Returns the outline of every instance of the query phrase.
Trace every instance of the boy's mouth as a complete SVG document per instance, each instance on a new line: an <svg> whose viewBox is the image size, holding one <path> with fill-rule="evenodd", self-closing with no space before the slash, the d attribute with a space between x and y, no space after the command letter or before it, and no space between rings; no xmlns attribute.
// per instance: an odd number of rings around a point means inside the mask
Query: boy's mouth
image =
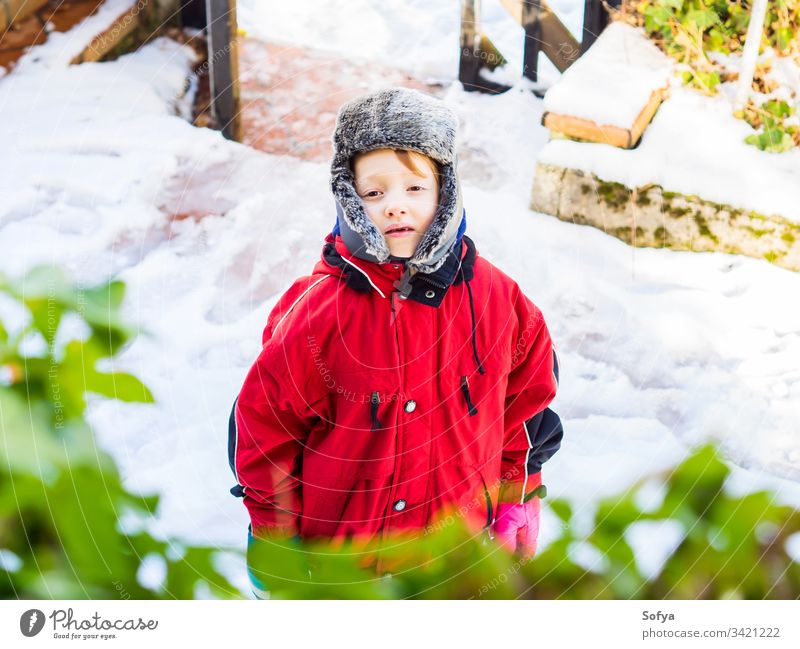
<svg viewBox="0 0 800 649"><path fill-rule="evenodd" d="M388 236L398 237L407 236L414 233L414 229L410 226L402 224L396 224L388 227L384 234Z"/></svg>

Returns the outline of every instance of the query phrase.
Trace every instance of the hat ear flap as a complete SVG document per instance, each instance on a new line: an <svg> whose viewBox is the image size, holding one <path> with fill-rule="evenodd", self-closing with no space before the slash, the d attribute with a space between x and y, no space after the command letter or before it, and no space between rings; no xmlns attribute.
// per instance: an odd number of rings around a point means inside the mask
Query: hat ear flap
<svg viewBox="0 0 800 649"><path fill-rule="evenodd" d="M364 233L356 231L350 223L347 215L340 202L336 200L336 207L338 232L349 252L359 259L380 263L388 259L389 251L383 236L363 211L363 205L360 209L364 219L372 228L372 232L368 231ZM382 244L386 254L382 260L379 256L381 246L375 244ZM368 246L368 242L373 242L372 251ZM377 248L377 253L373 251Z"/></svg>

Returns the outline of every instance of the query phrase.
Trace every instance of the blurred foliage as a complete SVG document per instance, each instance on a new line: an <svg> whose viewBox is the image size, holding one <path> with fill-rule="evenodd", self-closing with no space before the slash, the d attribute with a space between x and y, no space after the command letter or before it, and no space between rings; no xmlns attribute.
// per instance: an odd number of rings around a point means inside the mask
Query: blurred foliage
<svg viewBox="0 0 800 649"><path fill-rule="evenodd" d="M124 487L113 459L99 447L84 417L87 392L131 402L152 403L153 395L134 375L106 370L136 332L119 314L125 287L118 281L82 289L55 268L37 268L19 280L0 275L0 309L18 309L13 326L0 323L0 594L4 598L193 598L199 593L222 598L242 596L215 567L216 548L188 547L173 540L161 540L144 531L159 499L133 494ZM736 498L722 488L730 471L711 446L699 449L678 467L656 478L664 485L657 503L640 504L639 484L620 496L602 499L589 522L565 500L548 500L549 510L560 523L555 539L526 563L507 553L484 534L468 530L456 512L446 512L422 536L392 537L380 547L347 541L321 543L255 540L248 550L248 565L275 598L544 598L577 599L600 598L797 598L800 594L800 566L786 553L787 536L800 531L800 512L775 504L773 494L759 492ZM683 531L657 575L645 576L630 541L632 525L671 521ZM163 566L164 578L160 586L140 577L154 563Z"/></svg>
<svg viewBox="0 0 800 649"><path fill-rule="evenodd" d="M752 5L748 0L628 0L621 6L620 17L627 22L642 27L664 52L679 63L684 83L708 94L715 94L720 82L736 80L738 72L726 70L725 57L710 56L711 52L726 55L741 52L745 43ZM776 95L777 83L770 77L771 63L757 66L753 87L754 96L741 115L758 132L746 138L747 143L769 152L782 152L800 145L800 130L791 117L794 111L785 102L786 91L795 96L798 89L783 89L783 97ZM771 47L778 56L791 57L800 65L800 0L771 0L768 5L760 47ZM786 111L778 113L774 109L777 103L786 104Z"/></svg>
<svg viewBox="0 0 800 649"><path fill-rule="evenodd" d="M153 395L137 378L124 372L102 371L135 335L135 331L119 314L124 294L123 282L114 281L91 287L77 287L66 274L52 267L37 267L20 279L0 275L0 298L2 305L20 316L12 328L0 320L0 567L0 598L192 598L198 586L221 598L241 595L214 567L215 548L187 547L174 541L157 539L142 529L158 507L158 497L133 494L124 487L114 460L100 447L84 417L87 392L129 402L152 403ZM164 584L144 587L137 578L145 558L164 567Z"/></svg>
<svg viewBox="0 0 800 649"><path fill-rule="evenodd" d="M789 121L796 112L785 100L766 100L759 108L751 103L746 106L742 117L758 132L746 137L745 141L755 146L761 150L772 152L781 152L786 151L800 144L800 128Z"/></svg>
<svg viewBox="0 0 800 649"><path fill-rule="evenodd" d="M600 501L591 523L580 523L569 502L554 499L548 506L562 523L557 538L526 563L504 551L483 534L470 533L452 511L422 536L394 537L381 549L376 545L341 542L333 549L330 544L255 539L248 554L249 567L274 598L363 598L492 599L523 598L550 599L687 599L708 598L779 599L800 597L800 565L792 560L785 547L787 537L800 531L800 511L775 504L771 493L759 492L740 497L728 496L722 487L730 471L710 445L696 451L678 467L657 478L664 483L660 503L647 505L647 512L636 501L641 482L622 495ZM656 575L643 576L626 533L634 524L674 521L684 532ZM654 535L653 543L662 547L665 540ZM587 561L587 551L598 560ZM575 531L582 528L589 530L583 535Z"/></svg>

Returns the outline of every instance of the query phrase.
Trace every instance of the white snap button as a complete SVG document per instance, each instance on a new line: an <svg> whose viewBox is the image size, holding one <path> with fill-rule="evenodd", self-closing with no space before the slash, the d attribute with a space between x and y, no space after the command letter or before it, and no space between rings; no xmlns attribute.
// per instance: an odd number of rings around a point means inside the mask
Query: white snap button
<svg viewBox="0 0 800 649"><path fill-rule="evenodd" d="M406 506L406 501L403 499L399 499L394 503L393 508L394 510L399 512L400 511L404 510Z"/></svg>
<svg viewBox="0 0 800 649"><path fill-rule="evenodd" d="M417 403L413 400L410 400L405 403L404 408L405 412L410 413L414 412L416 408Z"/></svg>
<svg viewBox="0 0 800 649"><path fill-rule="evenodd" d="M425 296L426 298L431 299L434 297L435 297L435 292L432 290L428 290L427 292L426 290Z"/></svg>

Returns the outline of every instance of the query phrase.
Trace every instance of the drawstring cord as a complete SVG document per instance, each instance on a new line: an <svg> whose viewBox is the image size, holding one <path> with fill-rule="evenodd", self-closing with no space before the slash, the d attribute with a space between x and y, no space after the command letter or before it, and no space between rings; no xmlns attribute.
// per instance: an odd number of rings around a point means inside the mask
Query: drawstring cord
<svg viewBox="0 0 800 649"><path fill-rule="evenodd" d="M472 327L472 339L473 353L478 367L478 371L482 376L485 372L485 369L483 368L481 360L478 353L476 335L476 324L474 308L474 300L469 281L465 277L465 282L469 298ZM463 270L462 275L463 277Z"/></svg>

